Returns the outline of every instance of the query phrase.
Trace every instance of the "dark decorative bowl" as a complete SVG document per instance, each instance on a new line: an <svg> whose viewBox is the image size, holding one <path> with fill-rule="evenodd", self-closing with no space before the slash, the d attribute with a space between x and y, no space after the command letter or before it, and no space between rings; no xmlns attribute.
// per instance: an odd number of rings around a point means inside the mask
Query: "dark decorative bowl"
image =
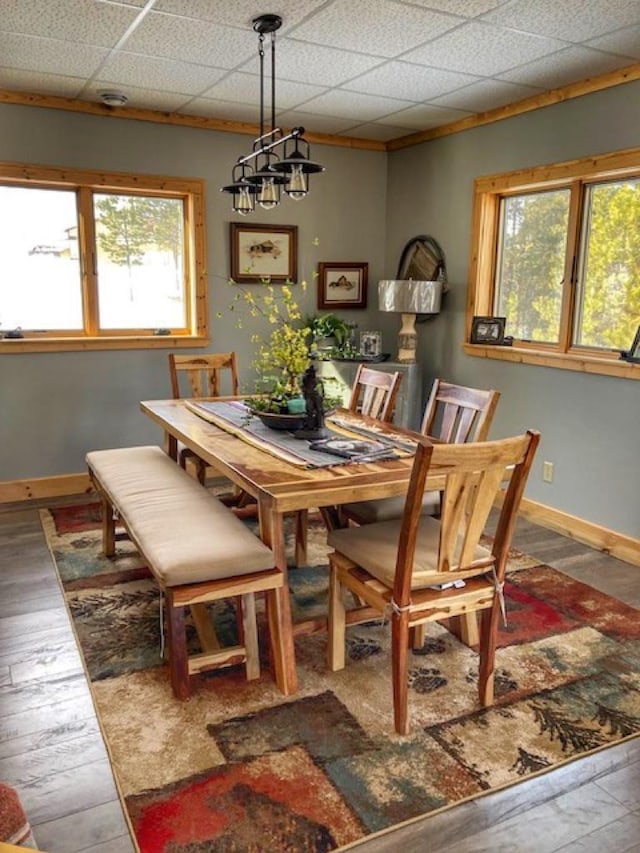
<svg viewBox="0 0 640 853"><path fill-rule="evenodd" d="M306 418L306 414L296 414L278 413L258 411L254 410L252 414L260 419L263 424L268 427L275 430L282 430L295 431L303 428L305 423Z"/></svg>

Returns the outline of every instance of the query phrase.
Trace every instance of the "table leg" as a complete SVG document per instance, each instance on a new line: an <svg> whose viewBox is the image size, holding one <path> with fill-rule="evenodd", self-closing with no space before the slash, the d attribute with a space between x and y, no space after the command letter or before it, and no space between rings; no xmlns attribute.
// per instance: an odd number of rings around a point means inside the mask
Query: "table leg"
<svg viewBox="0 0 640 853"><path fill-rule="evenodd" d="M290 596L288 584L288 575L285 550L283 515L276 511L268 497L260 496L258 500L260 533L263 542L271 548L275 557L275 565L283 572L284 580L283 587L276 590L275 595L267 596L267 616L270 634L275 680L280 690L286 695L291 695L297 692L298 688L293 637Z"/></svg>

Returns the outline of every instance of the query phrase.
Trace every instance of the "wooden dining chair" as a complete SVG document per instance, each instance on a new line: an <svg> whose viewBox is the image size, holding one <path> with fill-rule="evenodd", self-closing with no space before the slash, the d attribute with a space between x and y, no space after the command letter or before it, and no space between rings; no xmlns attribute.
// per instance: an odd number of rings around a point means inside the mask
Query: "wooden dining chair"
<svg viewBox="0 0 640 853"><path fill-rule="evenodd" d="M360 362L354 380L348 405L348 409L353 412L363 414L384 422L390 422L393 418L395 402L402 379L402 374L398 372L386 372L370 368ZM308 532L308 510L303 510L296 513L295 539L295 565L303 565L306 560Z"/></svg>
<svg viewBox="0 0 640 853"><path fill-rule="evenodd" d="M174 399L189 398L216 397L224 395L238 395L239 386L235 351L197 355L177 355L171 352L168 356L172 394ZM206 480L207 463L188 448L180 448L178 458L181 467L186 468L187 460L191 460L195 464L198 481L204 485Z"/></svg>
<svg viewBox="0 0 640 853"><path fill-rule="evenodd" d="M493 441L465 444L434 444L426 437L420 439L413 464L405 509L400 519L331 531L327 540L334 550L329 556L331 571L330 586L328 664L332 671L345 667L346 615L344 593L347 589L362 603L362 621L370 621L373 612L390 615L394 727L399 734L408 734L408 660L411 631L420 624L468 613L483 612L479 646L479 695L482 706L493 704L494 663L498 620L504 608L503 586L508 552L519 506L540 436L531 430L524 435ZM437 519L422 513L422 502L427 476L433 469L445 475L441 517ZM511 472L492 547L480 546L480 537L509 467ZM350 625L358 621L358 610L349 612ZM442 584L460 584L443 589Z"/></svg>
<svg viewBox="0 0 640 853"><path fill-rule="evenodd" d="M500 396L499 391L478 389L452 384L436 378L433 384L421 426L421 433L447 443L461 443L486 440ZM370 523L400 517L404 509L405 496L399 496L372 501L362 501L341 505L340 512L343 521L350 520L360 524ZM426 492L423 502L423 512L431 515L440 512L440 492Z"/></svg>
<svg viewBox="0 0 640 853"><path fill-rule="evenodd" d="M386 372L367 367L364 363L360 363L354 380L348 407L350 411L366 415L384 422L391 422L394 414L394 407L402 378L402 374L398 372Z"/></svg>

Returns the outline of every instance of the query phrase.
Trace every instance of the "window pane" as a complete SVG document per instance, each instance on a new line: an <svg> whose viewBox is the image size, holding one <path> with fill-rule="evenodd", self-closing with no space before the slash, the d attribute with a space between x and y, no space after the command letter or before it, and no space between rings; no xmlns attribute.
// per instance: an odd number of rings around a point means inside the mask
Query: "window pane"
<svg viewBox="0 0 640 853"><path fill-rule="evenodd" d="M563 189L502 199L496 286L495 308L496 316L506 316L506 333L516 338L543 343L556 343L559 339L562 287L565 262L570 194L569 190Z"/></svg>
<svg viewBox="0 0 640 853"><path fill-rule="evenodd" d="M575 345L611 349L629 349L640 320L640 179L594 185L588 191L585 198L586 212L583 239L583 253L578 273L579 286L574 339Z"/></svg>
<svg viewBox="0 0 640 853"><path fill-rule="evenodd" d="M181 329L187 326L184 260L184 209L182 200L117 194L95 194L94 199L94 210L96 222L99 321L101 329Z"/></svg>
<svg viewBox="0 0 640 853"><path fill-rule="evenodd" d="M3 269L0 278L0 329L5 330L20 327L26 330L77 330L83 328L81 282L78 249L78 233L75 191L0 186L0 253Z"/></svg>

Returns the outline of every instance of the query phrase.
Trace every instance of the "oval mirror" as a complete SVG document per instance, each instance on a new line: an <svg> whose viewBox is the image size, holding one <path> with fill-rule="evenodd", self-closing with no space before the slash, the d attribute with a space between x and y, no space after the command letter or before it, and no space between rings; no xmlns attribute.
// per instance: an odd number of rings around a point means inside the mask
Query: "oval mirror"
<svg viewBox="0 0 640 853"><path fill-rule="evenodd" d="M420 235L409 240L402 251L398 269L397 278L405 280L410 279L428 281L440 281L442 285L442 291L446 293L448 289L445 254L440 245L433 237L426 235Z"/></svg>

